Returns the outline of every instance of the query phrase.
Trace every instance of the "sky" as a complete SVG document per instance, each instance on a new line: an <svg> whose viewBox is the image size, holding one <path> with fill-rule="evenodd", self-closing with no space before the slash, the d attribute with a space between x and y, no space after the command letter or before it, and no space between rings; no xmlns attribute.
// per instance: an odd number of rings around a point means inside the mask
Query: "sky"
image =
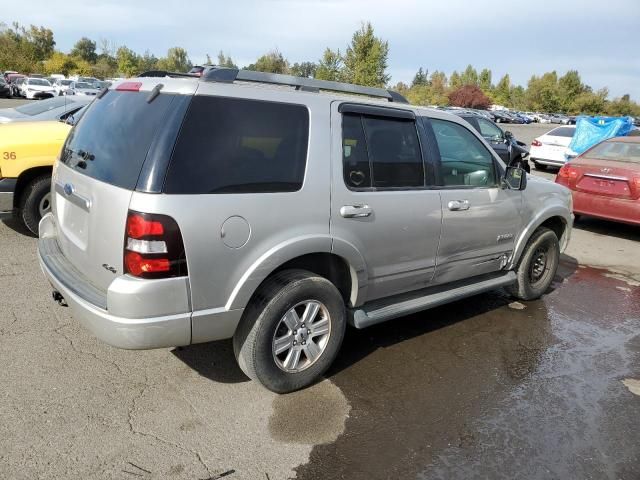
<svg viewBox="0 0 640 480"><path fill-rule="evenodd" d="M469 63L479 70L485 67L492 69L495 84L504 73L509 73L513 83L525 86L531 75L553 70L561 74L576 68L585 83L596 89L608 86L611 99L627 93L640 102L640 0L361 0L182 0L98 0L63 3L55 7L49 0L30 0L28 9L22 2L1 0L2 21L45 26L53 30L58 49L68 52L80 37L86 36L96 41L106 39L114 45L126 45L140 54L147 50L159 57L165 55L168 48L179 45L187 50L193 63L203 63L207 52L213 59L221 49L240 66L247 65L269 50L278 49L290 62L317 61L326 47L343 51L362 22L370 21L377 35L390 43L389 72L392 85L399 81L410 82L418 68L444 71L448 75L454 70L463 71Z"/></svg>

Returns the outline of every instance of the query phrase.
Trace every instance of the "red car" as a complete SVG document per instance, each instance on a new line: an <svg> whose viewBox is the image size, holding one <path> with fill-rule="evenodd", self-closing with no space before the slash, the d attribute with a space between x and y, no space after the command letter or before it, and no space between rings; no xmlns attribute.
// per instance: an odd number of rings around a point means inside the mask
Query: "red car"
<svg viewBox="0 0 640 480"><path fill-rule="evenodd" d="M640 136L610 138L598 144L564 165L557 174L556 181L572 190L573 200L573 211L576 216L586 215L640 226Z"/></svg>

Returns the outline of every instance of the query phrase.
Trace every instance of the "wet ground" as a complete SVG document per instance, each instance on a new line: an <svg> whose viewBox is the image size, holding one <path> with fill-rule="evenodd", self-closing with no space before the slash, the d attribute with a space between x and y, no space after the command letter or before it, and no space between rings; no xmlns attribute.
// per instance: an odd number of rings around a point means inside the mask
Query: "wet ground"
<svg viewBox="0 0 640 480"><path fill-rule="evenodd" d="M519 304L498 293L480 296L363 331L351 331L330 379L343 391L352 408L344 434L334 443L313 449L310 462L297 469L297 479L356 479L417 478L426 479L475 478L640 479L640 400L622 382L640 375L640 288L606 276L606 271L578 267L567 259L552 291L540 301Z"/></svg>

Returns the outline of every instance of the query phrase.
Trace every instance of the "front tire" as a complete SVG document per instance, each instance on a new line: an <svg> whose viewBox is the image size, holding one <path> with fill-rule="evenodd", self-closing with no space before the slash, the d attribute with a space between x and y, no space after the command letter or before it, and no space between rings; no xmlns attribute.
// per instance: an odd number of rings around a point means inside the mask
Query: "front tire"
<svg viewBox="0 0 640 480"><path fill-rule="evenodd" d="M39 223L41 219L51 208L51 175L44 175L36 178L26 186L21 197L20 204L20 216L24 224L33 234L37 236Z"/></svg>
<svg viewBox="0 0 640 480"><path fill-rule="evenodd" d="M506 290L516 298L523 300L533 300L541 297L549 287L556 273L559 263L560 248L558 238L552 230L544 227L539 227L528 241L516 270L517 282Z"/></svg>
<svg viewBox="0 0 640 480"><path fill-rule="evenodd" d="M278 393L288 393L308 386L317 381L333 362L342 343L346 326L346 312L343 298L335 286L326 279L304 270L287 270L278 273L265 281L246 310L233 338L234 352L240 367L247 376L258 381L269 390Z"/></svg>

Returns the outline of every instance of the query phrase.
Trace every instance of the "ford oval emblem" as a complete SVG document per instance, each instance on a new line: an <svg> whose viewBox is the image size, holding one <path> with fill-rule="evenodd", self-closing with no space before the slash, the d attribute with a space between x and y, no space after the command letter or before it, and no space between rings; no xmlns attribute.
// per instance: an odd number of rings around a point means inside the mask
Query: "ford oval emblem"
<svg viewBox="0 0 640 480"><path fill-rule="evenodd" d="M68 196L69 196L74 192L74 188L72 184L66 183L63 188L64 193Z"/></svg>

